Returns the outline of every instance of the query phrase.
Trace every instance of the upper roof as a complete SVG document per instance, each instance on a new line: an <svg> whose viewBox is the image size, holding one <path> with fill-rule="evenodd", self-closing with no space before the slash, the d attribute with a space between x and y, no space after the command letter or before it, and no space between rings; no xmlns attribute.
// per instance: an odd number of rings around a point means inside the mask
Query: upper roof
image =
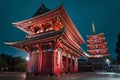
<svg viewBox="0 0 120 80"><path fill-rule="evenodd" d="M49 11L50 10L44 7L46 6L42 5L34 16L36 16L29 19L17 22L14 22L13 25L14 25L18 28L27 33L30 35L31 35L34 33L28 29L30 26L37 22L41 23L39 24L45 23L43 22L47 20L55 19L55 17L60 17L62 21L62 22L64 25L66 31L71 38L72 39L79 45L83 44L86 42L84 40L76 28L69 16L64 8L64 7L65 6L61 5L58 7L54 9Z"/></svg>
<svg viewBox="0 0 120 80"><path fill-rule="evenodd" d="M103 36L104 38L104 33L101 33L97 34L87 35L87 39L89 37L99 36Z"/></svg>
<svg viewBox="0 0 120 80"><path fill-rule="evenodd" d="M50 11L50 10L46 8L44 4L42 4L38 10L33 16L34 17L45 13L49 11Z"/></svg>

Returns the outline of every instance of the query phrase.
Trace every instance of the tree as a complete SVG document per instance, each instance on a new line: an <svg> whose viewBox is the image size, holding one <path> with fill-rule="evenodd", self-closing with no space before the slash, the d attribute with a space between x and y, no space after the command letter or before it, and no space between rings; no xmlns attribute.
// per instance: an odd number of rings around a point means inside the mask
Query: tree
<svg viewBox="0 0 120 80"><path fill-rule="evenodd" d="M116 59L112 58L110 58L110 63L111 65L115 65L116 63Z"/></svg>
<svg viewBox="0 0 120 80"><path fill-rule="evenodd" d="M26 69L26 64L27 64L26 60L21 57L14 57L10 55L3 53L1 54L0 55L0 70L5 71L25 71Z"/></svg>
<svg viewBox="0 0 120 80"><path fill-rule="evenodd" d="M2 64L2 57L0 55L0 70L1 72Z"/></svg>
<svg viewBox="0 0 120 80"><path fill-rule="evenodd" d="M116 47L115 51L117 54L116 60L119 65L120 63L120 32L118 35L118 41L116 43Z"/></svg>
<svg viewBox="0 0 120 80"><path fill-rule="evenodd" d="M26 71L26 64L27 64L25 59L24 59L20 57L16 57L12 58L14 59L14 70L17 71Z"/></svg>
<svg viewBox="0 0 120 80"><path fill-rule="evenodd" d="M1 61L3 62L0 63L1 67L2 72L3 71L7 69L8 67L8 62L11 61L7 59L9 59L9 56L3 53L1 55L0 53Z"/></svg>

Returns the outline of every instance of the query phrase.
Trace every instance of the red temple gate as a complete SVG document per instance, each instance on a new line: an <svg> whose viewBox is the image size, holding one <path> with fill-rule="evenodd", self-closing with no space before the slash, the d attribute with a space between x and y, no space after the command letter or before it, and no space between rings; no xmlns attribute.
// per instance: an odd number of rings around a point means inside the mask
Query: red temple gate
<svg viewBox="0 0 120 80"><path fill-rule="evenodd" d="M31 18L23 21L13 23L16 27L23 31L27 33L26 40L15 42L6 42L6 44L23 50L27 51L29 56L30 60L28 61L27 70L28 73L46 75L53 75L51 74L59 75L63 73L67 73L78 72L78 64L77 59L82 56L85 56L84 52L80 46L80 45L85 43L85 42L82 37L78 32L74 25L70 19L63 6L63 5L51 11L48 9L43 5L42 5L35 15Z"/></svg>

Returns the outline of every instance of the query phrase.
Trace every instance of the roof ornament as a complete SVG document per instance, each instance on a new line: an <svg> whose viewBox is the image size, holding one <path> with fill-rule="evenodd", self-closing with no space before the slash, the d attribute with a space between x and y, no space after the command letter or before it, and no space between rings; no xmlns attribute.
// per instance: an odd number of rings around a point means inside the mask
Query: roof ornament
<svg viewBox="0 0 120 80"><path fill-rule="evenodd" d="M92 22L92 26L93 34L96 34L96 31L95 26L93 20Z"/></svg>
<svg viewBox="0 0 120 80"><path fill-rule="evenodd" d="M50 10L46 8L44 4L41 4L41 5L37 11L33 16L33 17L38 16L49 11L50 11Z"/></svg>

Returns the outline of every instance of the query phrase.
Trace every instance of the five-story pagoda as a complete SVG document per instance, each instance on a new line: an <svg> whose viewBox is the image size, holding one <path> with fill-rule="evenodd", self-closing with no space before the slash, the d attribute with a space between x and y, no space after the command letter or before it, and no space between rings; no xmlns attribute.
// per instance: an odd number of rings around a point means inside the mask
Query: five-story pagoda
<svg viewBox="0 0 120 80"><path fill-rule="evenodd" d="M88 52L91 56L88 57L104 57L109 55L105 53L109 52L108 51L108 49L106 45L107 45L106 41L105 40L104 33L96 34L96 32L95 28L94 23L92 23L93 33L93 35L91 35L87 36L88 40L87 41L88 45L87 43L88 51Z"/></svg>
<svg viewBox="0 0 120 80"><path fill-rule="evenodd" d="M93 34L92 35L88 35L87 38L88 38L87 43L88 50L87 50L89 55L88 58L88 62L92 64L92 71L97 70L106 70L104 69L109 66L107 64L107 60L109 60L110 53L109 55L108 53L107 42L105 40L104 33L96 34L96 32L95 27L93 22L92 24Z"/></svg>

